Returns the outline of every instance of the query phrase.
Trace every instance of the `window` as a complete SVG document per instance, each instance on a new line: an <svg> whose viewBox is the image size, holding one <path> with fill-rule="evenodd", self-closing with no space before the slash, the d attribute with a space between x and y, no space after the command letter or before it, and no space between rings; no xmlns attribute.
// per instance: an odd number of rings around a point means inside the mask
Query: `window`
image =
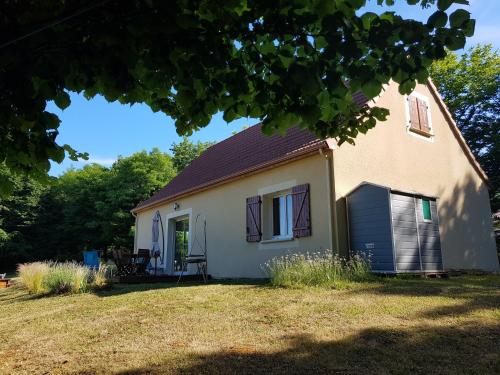
<svg viewBox="0 0 500 375"><path fill-rule="evenodd" d="M283 238L292 237L293 233L292 230L293 224L292 220L293 215L292 200L292 194L283 194L273 197L272 203L273 235L274 238Z"/></svg>
<svg viewBox="0 0 500 375"><path fill-rule="evenodd" d="M428 199L423 198L421 201L422 203L422 208L423 220L425 221L430 222L432 221L431 208L430 204L430 200Z"/></svg>
<svg viewBox="0 0 500 375"><path fill-rule="evenodd" d="M289 182L263 188L259 190L260 195L246 198L246 234L247 242L260 242L264 243L271 242L289 241L298 238L312 236L311 222L310 201L310 187L308 183L293 186Z"/></svg>
<svg viewBox="0 0 500 375"><path fill-rule="evenodd" d="M432 133L429 109L428 99L419 94L415 93L407 97L408 104L408 108L409 130L419 135L426 137L431 137Z"/></svg>

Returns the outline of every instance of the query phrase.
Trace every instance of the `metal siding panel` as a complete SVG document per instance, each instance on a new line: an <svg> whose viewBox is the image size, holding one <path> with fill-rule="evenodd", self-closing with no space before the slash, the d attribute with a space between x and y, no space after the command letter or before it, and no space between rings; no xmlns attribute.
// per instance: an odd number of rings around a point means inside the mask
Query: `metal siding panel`
<svg viewBox="0 0 500 375"><path fill-rule="evenodd" d="M392 253L392 245L389 206L386 189L371 185L364 185L355 191L350 195L348 200L350 241L352 250L365 253L369 252L371 256L371 263L372 269L379 271L393 271L394 267ZM374 248L370 249L365 248L367 244L373 244Z"/></svg>
<svg viewBox="0 0 500 375"><path fill-rule="evenodd" d="M415 210L413 197L402 195L395 193L391 193L391 200L395 209L392 213L392 224L394 229L396 260L397 271L420 271L420 258L417 231L417 225L415 217Z"/></svg>
<svg viewBox="0 0 500 375"><path fill-rule="evenodd" d="M435 200L430 199L431 216L432 222L425 222L423 219L423 213L421 199L417 197L417 213L421 248L422 264L422 271L443 271L440 238L436 202Z"/></svg>

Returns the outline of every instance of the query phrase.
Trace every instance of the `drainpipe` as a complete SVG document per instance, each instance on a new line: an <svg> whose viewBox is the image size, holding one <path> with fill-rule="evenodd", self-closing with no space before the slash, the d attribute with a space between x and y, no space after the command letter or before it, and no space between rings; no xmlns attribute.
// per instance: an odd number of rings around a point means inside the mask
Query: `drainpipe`
<svg viewBox="0 0 500 375"><path fill-rule="evenodd" d="M320 149L320 153L325 159L326 178L327 196L327 205L329 209L329 235L330 249L335 252L339 253L339 240L337 222L337 213L335 195L335 185L333 165L333 149L329 143L329 147L324 149Z"/></svg>
<svg viewBox="0 0 500 375"><path fill-rule="evenodd" d="M134 238L134 247L133 252L136 253L137 253L137 241L138 223L138 218L136 213L132 212L132 214L135 219L135 223Z"/></svg>

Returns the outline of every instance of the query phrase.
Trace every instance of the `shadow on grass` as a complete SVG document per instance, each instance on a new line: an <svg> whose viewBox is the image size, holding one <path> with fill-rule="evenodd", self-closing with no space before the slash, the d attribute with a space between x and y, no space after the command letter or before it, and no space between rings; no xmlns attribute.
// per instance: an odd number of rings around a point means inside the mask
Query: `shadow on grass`
<svg viewBox="0 0 500 375"><path fill-rule="evenodd" d="M30 294L23 288L19 285L14 285L7 288L0 290L0 303L11 303L20 302L39 299L44 297L44 295L36 295Z"/></svg>
<svg viewBox="0 0 500 375"><path fill-rule="evenodd" d="M266 280L250 279L220 279L216 280L210 280L206 283L199 281L186 281L178 284L174 282L137 283L132 284L122 283L113 284L110 288L92 292L99 297L107 297L121 295L129 293L150 291L153 290L178 288L212 286L210 285L244 285L250 288L271 288L271 287Z"/></svg>
<svg viewBox="0 0 500 375"><path fill-rule="evenodd" d="M177 368L175 363L170 362L122 371L120 375L177 373L181 374L363 374L386 373L392 374L423 373L455 374L464 373L498 374L500 369L500 329L498 325L467 325L469 326L439 328L423 327L413 330L366 329L338 341L318 341L308 335L301 335L285 338L287 349L274 352L263 352L247 347L237 347L224 351L207 354L193 354L182 360L183 368Z"/></svg>
<svg viewBox="0 0 500 375"><path fill-rule="evenodd" d="M398 278L392 279L380 279L378 283L359 288L352 289L347 293L356 294L364 294L368 293L381 295L402 296L419 297L440 296L455 299L461 303L449 306L441 306L424 312L418 317L429 318L438 318L444 316L456 316L465 314L469 314L475 311L485 309L496 309L500 308L500 275L490 275L488 276L476 276L454 277L447 279Z"/></svg>

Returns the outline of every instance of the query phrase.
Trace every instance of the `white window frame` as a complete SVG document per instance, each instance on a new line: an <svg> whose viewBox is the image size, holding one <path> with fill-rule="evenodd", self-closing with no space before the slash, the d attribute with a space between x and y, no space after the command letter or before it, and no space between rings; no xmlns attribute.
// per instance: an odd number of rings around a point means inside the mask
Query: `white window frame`
<svg viewBox="0 0 500 375"><path fill-rule="evenodd" d="M291 237L273 238L272 233L273 233L272 222L264 222L264 215L267 215L266 210L266 197L270 198L271 202L273 197L281 192L287 191L291 191L294 186L298 185L297 180L293 179L274 184L272 185L264 186L258 189L258 195L262 197L263 204L262 205L263 225L266 225L266 231L269 226L271 226L268 237L263 237L258 246L259 250L266 251L283 251L285 245L287 250L298 248L300 245L300 239L293 237L293 232ZM265 233L264 229L262 233Z"/></svg>
<svg viewBox="0 0 500 375"><path fill-rule="evenodd" d="M272 235L271 240L282 240L293 239L293 223L288 223L289 216L288 211L288 207L287 198L288 196L292 197L292 190L286 190L284 191L276 192L272 197L272 199L284 197L285 205L285 226L287 229L290 225L290 233L283 235L284 234L276 235ZM281 206L280 208L280 230L281 228ZM293 221L293 200L292 203L292 216L291 220ZM270 223L273 227L271 232L274 232L274 223ZM274 206L270 208L274 211ZM273 219L274 221L274 214Z"/></svg>
<svg viewBox="0 0 500 375"><path fill-rule="evenodd" d="M432 143L434 142L434 137L435 137L430 108L430 101L428 97L415 91L408 95L404 95L405 111L406 117L406 121L405 125L407 134ZM427 108L427 114L428 124L430 129L429 136L425 136L417 133L417 132L411 130L411 121L409 105L409 96L414 96L419 99L425 101Z"/></svg>

